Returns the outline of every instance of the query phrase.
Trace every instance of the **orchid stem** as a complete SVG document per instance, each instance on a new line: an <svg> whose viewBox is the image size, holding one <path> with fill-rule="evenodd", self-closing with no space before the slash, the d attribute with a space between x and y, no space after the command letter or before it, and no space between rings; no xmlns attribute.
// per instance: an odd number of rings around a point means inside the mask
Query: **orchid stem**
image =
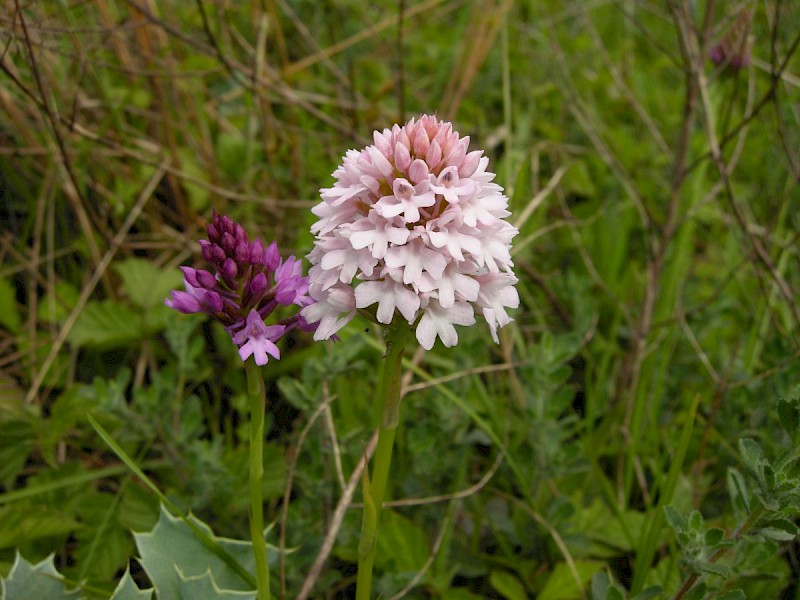
<svg viewBox="0 0 800 600"><path fill-rule="evenodd" d="M370 600L372 575L376 553L382 503L384 499L389 475L396 428L399 421L399 412L401 396L402 372L401 363L410 329L404 322L388 332L386 342L387 349L380 376L377 396L382 399L381 420L371 481L364 486L365 494L371 494L371 503L365 497L365 505L369 504L375 510L365 510L362 525L356 593L356 600Z"/></svg>
<svg viewBox="0 0 800 600"><path fill-rule="evenodd" d="M250 530L255 560L258 600L270 600L270 592L269 569L264 531L262 487L263 475L263 449L265 410L266 406L265 393L265 385L258 366L251 360L245 361L249 402L250 420L249 468L250 472Z"/></svg>

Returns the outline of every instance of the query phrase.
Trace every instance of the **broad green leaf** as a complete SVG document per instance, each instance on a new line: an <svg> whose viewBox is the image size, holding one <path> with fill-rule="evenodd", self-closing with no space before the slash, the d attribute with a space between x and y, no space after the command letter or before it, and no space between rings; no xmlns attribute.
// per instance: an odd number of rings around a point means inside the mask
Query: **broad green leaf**
<svg viewBox="0 0 800 600"><path fill-rule="evenodd" d="M123 289L131 300L138 306L144 309L149 309L163 304L170 291L180 287L183 277L181 271L174 269L165 270L158 267L148 260L137 258L132 258L116 263L116 269L123 281Z"/></svg>
<svg viewBox="0 0 800 600"><path fill-rule="evenodd" d="M24 402L25 393L16 381L7 373L0 371L0 422L10 419L15 419L27 416L30 414Z"/></svg>
<svg viewBox="0 0 800 600"><path fill-rule="evenodd" d="M110 599L111 600L152 600L153 590L149 589L143 590L138 588L131 577L128 568L123 575Z"/></svg>
<svg viewBox="0 0 800 600"><path fill-rule="evenodd" d="M17 475L24 466L33 446L34 438L34 430L30 423L23 421L8 421L0 424L0 481L7 490L13 488Z"/></svg>
<svg viewBox="0 0 800 600"><path fill-rule="evenodd" d="M603 558L617 556L622 552L628 552L634 549L635 538L644 526L645 515L639 511L627 510L613 513L605 503L599 499L595 499L590 506L576 512L572 519L579 531L591 540L591 556L595 558Z"/></svg>
<svg viewBox="0 0 800 600"><path fill-rule="evenodd" d="M84 527L75 534L77 545L75 551L75 559L81 567L80 574L91 579L110 580L119 569L126 564L135 551L130 533L119 525L116 517L118 510L115 504L115 498L110 494L93 492L85 495L81 503L79 516Z"/></svg>
<svg viewBox="0 0 800 600"><path fill-rule="evenodd" d="M528 595L524 587L517 577L507 571L493 570L490 574L490 585L502 595L507 600L527 600Z"/></svg>
<svg viewBox="0 0 800 600"><path fill-rule="evenodd" d="M17 503L0 508L0 548L13 548L27 541L58 536L64 536L80 527L79 523L56 509L41 506L32 511L30 506L23 503Z"/></svg>
<svg viewBox="0 0 800 600"><path fill-rule="evenodd" d="M68 340L76 346L95 347L103 348L124 346L140 339L144 336L142 316L124 304L114 301L108 300L97 302L89 302L78 317L73 328L69 333Z"/></svg>
<svg viewBox="0 0 800 600"><path fill-rule="evenodd" d="M10 278L0 278L0 326L4 327L13 333L17 333L19 329L21 321L21 317L16 300L16 290Z"/></svg>
<svg viewBox="0 0 800 600"><path fill-rule="evenodd" d="M391 510L382 510L380 520L380 528L378 534L376 564L381 568L395 572L416 572L422 568L430 553L427 536L424 531L410 520L396 512Z"/></svg>
<svg viewBox="0 0 800 600"><path fill-rule="evenodd" d="M597 561L577 560L573 562L580 584L580 589L571 568L564 561L557 564L548 578L536 600L569 600L582 598L584 595L582 591L594 575L604 567L604 563Z"/></svg>
<svg viewBox="0 0 800 600"><path fill-rule="evenodd" d="M80 590L67 591L62 577L56 570L53 563L53 554L34 565L25 560L18 552L11 570L8 576L0 582L0 599L5 600L65 600L78 598Z"/></svg>
<svg viewBox="0 0 800 600"><path fill-rule="evenodd" d="M154 495L149 493L137 481L131 481L124 489L120 503L118 521L121 526L127 529L137 531L144 531L152 529L158 521L160 512L158 499Z"/></svg>
<svg viewBox="0 0 800 600"><path fill-rule="evenodd" d="M611 579L606 572L602 571L597 573L592 577L591 584L592 595L591 600L625 600L625 594Z"/></svg>
<svg viewBox="0 0 800 600"><path fill-rule="evenodd" d="M180 600L213 600L222 599L255 600L257 596L257 591L242 591L221 589L216 582L210 570L198 576L185 577L182 572L178 568L179 582L178 587L180 595Z"/></svg>
<svg viewBox="0 0 800 600"><path fill-rule="evenodd" d="M140 561L153 584L158 598L180 598L180 580L179 571L187 578L201 576L210 571L220 588L237 591L251 591L251 586L243 580L241 576L217 554L181 519L173 516L162 506L161 514L158 522L150 533L133 533L141 557ZM217 538L208 526L193 516L187 518L215 544L219 546L249 573L254 573L254 561L251 542Z"/></svg>
<svg viewBox="0 0 800 600"><path fill-rule="evenodd" d="M53 324L59 323L68 317L73 307L77 304L80 294L74 287L65 281L59 281L55 286L54 291L48 291L39 303L37 311L37 316L40 321Z"/></svg>

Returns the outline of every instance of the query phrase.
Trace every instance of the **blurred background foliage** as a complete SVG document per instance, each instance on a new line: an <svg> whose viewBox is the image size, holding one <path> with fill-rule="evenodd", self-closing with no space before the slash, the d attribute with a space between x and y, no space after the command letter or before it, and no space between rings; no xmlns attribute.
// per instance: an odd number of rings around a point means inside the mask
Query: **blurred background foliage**
<svg viewBox="0 0 800 600"><path fill-rule="evenodd" d="M17 550L33 563L55 551L55 566L89 598L107 598L126 568L144 586L131 531L148 531L159 519L158 499L109 450L86 420L90 412L181 510L195 513L223 536L246 538L245 380L234 346L217 324L170 313L162 301L181 280L178 264L199 264L198 242L213 207L240 220L249 231L299 256L311 250L310 210L346 150L370 143L370 132L422 113L436 113L485 150L509 196L519 232L514 251L522 305L496 347L480 325L461 331L459 346L410 357L398 449L377 565L381 597L438 598L798 598L797 385L800 381L798 231L800 164L800 5L788 1L600 0L560 2L552 0L293 1L285 0L4 0L0 30L0 574L7 574ZM278 597L346 598L353 592L359 523L358 469L378 419L372 393L381 347L379 332L356 321L335 345L295 335L263 372L270 382L265 487L273 545L291 549L272 576Z"/></svg>

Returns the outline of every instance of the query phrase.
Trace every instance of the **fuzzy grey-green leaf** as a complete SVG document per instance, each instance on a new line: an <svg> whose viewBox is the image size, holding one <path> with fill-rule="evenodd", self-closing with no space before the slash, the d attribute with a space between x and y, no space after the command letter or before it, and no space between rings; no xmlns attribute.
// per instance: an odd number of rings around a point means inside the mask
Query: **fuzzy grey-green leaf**
<svg viewBox="0 0 800 600"><path fill-rule="evenodd" d="M180 596L180 600L218 600L222 599L241 600L255 600L257 595L257 591L244 591L225 589L220 588L216 582L210 570L200 575L187 577L178 569L178 575L179 579L178 586Z"/></svg>
<svg viewBox="0 0 800 600"><path fill-rule="evenodd" d="M78 598L80 590L67 590L62 576L57 572L53 563L53 554L35 565L30 563L17 553L11 570L7 578L0 581L0 600L68 600Z"/></svg>
<svg viewBox="0 0 800 600"><path fill-rule="evenodd" d="M141 557L140 561L153 584L158 598L180 598L180 588L181 574L184 579L201 576L210 571L220 588L236 591L251 591L251 587L243 580L241 576L216 553L212 551L186 523L170 514L162 507L159 520L151 532L145 533L133 533ZM254 571L252 546L250 542L240 541L215 537L208 526L194 517L189 516L193 523L207 534L210 539L241 565L244 570L250 573Z"/></svg>
<svg viewBox="0 0 800 600"><path fill-rule="evenodd" d="M119 582L110 600L152 600L153 594L153 588L143 590L137 587L130 575L129 570L127 570Z"/></svg>

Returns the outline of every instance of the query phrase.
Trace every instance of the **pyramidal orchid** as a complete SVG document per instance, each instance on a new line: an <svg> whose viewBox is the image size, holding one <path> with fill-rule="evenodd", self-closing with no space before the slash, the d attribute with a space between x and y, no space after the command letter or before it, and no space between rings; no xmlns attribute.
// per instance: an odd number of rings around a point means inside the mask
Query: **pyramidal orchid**
<svg viewBox="0 0 800 600"><path fill-rule="evenodd" d="M359 312L387 327L386 350L377 387L382 409L371 480L365 475L363 490L365 505L362 520L356 592L356 600L369 600L382 505L386 491L401 397L402 356L412 330L423 348L430 350L438 337L447 348L458 344L456 325L473 325L478 314L483 317L495 342L499 341L496 330L512 321L506 309L519 307L510 251L511 239L519 232L506 221L508 202L480 150L468 152L469 139L453 131L452 124L427 115L373 134L374 144L359 151L348 150L341 165L334 173L334 186L321 190L322 201L312 210L319 219L311 228L317 239L309 257L309 294L315 301L300 312L308 322L316 323L315 340L329 339Z"/></svg>
<svg viewBox="0 0 800 600"><path fill-rule="evenodd" d="M424 116L373 134L374 144L359 151L348 150L340 167L333 173L335 184L321 191L322 202L312 210L320 218L311 229L316 236L315 246L310 255L309 294L316 302L302 309L306 321L318 323L314 338L329 339L361 310L383 325L398 317L415 326L416 338L425 349L432 349L437 336L447 348L458 343L456 325L474 325L476 313L484 317L494 341L498 342L497 329L512 321L506 309L519 307L509 245L518 230L503 219L508 216L508 201L480 150L468 152L469 137L460 137L448 122L438 120L435 116Z"/></svg>
<svg viewBox="0 0 800 600"><path fill-rule="evenodd" d="M263 499L263 449L266 400L265 385L259 367L268 363L269 357L280 358L277 341L295 327L311 332L317 328L297 312L269 326L264 322L278 306L305 308L314 302L308 294L308 278L302 274L302 263L292 256L281 260L276 242L266 246L258 239L251 240L241 225L215 211L211 222L207 226L207 240L200 240L202 256L210 266L210 270L183 267L185 291L173 291L165 304L183 313L207 313L222 323L238 350L246 369L250 427L249 449L250 529L255 563L258 600L270 600L269 568L264 530Z"/></svg>
<svg viewBox="0 0 800 600"><path fill-rule="evenodd" d="M185 291L173 291L166 301L166 305L183 313L208 313L221 322L239 349L240 358L245 362L251 355L259 366L265 365L271 357L280 358L277 341L295 327L311 332L315 329L298 312L268 327L264 322L279 305L305 307L314 302L308 294L308 276L303 276L301 261L291 256L282 261L275 241L267 247L258 239L251 241L243 227L228 217L215 213L207 228L207 240L200 240L201 254L212 269L206 270L183 267Z"/></svg>

